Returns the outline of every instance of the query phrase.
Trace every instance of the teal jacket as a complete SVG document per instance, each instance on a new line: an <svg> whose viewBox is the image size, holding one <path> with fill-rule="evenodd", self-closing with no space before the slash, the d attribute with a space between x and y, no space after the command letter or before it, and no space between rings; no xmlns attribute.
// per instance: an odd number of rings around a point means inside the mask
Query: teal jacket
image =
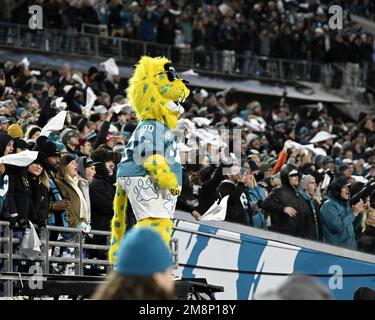
<svg viewBox="0 0 375 320"><path fill-rule="evenodd" d="M258 201L259 201L263 202L266 197L265 195L264 188L260 186L257 186L253 188L248 187L245 192L247 197L249 208L254 211L251 218L252 220L252 226L262 229L266 229L266 224L264 214L262 209L257 207L257 205Z"/></svg>
<svg viewBox="0 0 375 320"><path fill-rule="evenodd" d="M360 226L361 214L356 217L354 216L349 202L345 203L330 197L328 200L323 203L320 211L321 219L325 241L329 244L345 247L349 249L357 249L357 242L355 236L355 229Z"/></svg>
<svg viewBox="0 0 375 320"><path fill-rule="evenodd" d="M4 206L8 192L9 188L9 179L8 175L2 175L4 176L0 176L0 221L4 216Z"/></svg>

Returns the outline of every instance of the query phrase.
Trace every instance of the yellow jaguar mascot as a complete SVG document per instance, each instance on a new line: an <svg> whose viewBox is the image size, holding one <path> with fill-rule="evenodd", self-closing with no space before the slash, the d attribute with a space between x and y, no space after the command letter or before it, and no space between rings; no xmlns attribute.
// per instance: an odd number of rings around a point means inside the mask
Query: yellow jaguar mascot
<svg viewBox="0 0 375 320"><path fill-rule="evenodd" d="M184 110L180 104L189 96L188 82L178 77L170 61L163 57L152 58L144 55L136 66L127 90L127 95L139 121L138 125L125 148L122 158L117 171L117 187L114 202L114 214L111 225L111 248L109 254L110 263L116 263L116 254L119 243L126 230L125 220L126 204L128 199L132 207L138 225L151 227L160 233L165 241L169 244L172 232L174 212L177 198L180 193L182 182L182 167L172 129L177 125L177 120Z"/></svg>

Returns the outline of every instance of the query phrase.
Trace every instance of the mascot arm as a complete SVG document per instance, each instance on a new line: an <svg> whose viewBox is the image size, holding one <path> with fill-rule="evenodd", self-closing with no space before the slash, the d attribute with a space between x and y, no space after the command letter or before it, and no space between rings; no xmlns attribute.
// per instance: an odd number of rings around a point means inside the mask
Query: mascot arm
<svg viewBox="0 0 375 320"><path fill-rule="evenodd" d="M165 157L159 154L150 155L144 163L143 166L154 180L158 184L160 188L165 189L169 189L173 195L178 195L180 194L177 177L173 172L169 166Z"/></svg>

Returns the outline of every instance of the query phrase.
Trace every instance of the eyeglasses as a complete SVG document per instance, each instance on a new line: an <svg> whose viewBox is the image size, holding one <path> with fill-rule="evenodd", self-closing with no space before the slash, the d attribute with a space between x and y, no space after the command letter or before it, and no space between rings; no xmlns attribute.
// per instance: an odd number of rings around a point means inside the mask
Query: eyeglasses
<svg viewBox="0 0 375 320"><path fill-rule="evenodd" d="M176 79L180 79L179 78L175 70L173 69L169 69L169 70L158 73L154 75L154 77L162 74L166 74L168 78L169 81L172 82Z"/></svg>

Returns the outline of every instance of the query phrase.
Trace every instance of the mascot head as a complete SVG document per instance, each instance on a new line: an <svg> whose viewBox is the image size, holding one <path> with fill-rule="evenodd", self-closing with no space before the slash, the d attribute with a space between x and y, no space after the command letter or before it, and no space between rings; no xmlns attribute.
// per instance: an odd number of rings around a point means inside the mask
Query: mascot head
<svg viewBox="0 0 375 320"><path fill-rule="evenodd" d="M170 61L163 57L151 58L153 57L143 56L135 68L134 74L129 81L129 86L127 90L127 94L131 104L136 113L139 120L157 120L164 123L170 128L174 128L180 115L185 111L179 102L184 102L189 95L188 82L178 77Z"/></svg>

